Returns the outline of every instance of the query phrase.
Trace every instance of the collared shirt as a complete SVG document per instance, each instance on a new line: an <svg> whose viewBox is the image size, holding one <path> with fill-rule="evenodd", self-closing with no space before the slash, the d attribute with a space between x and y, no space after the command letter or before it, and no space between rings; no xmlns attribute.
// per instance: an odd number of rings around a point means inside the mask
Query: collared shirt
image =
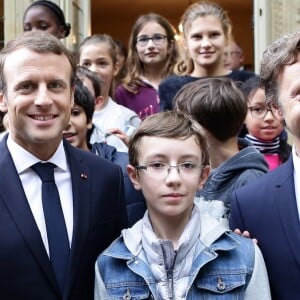
<svg viewBox="0 0 300 300"><path fill-rule="evenodd" d="M294 167L294 185L295 189L296 201L298 210L298 214L300 217L300 157L298 156L296 152L295 145L293 145L292 152L293 161Z"/></svg>
<svg viewBox="0 0 300 300"><path fill-rule="evenodd" d="M40 177L30 168L34 164L41 161L41 160L34 156L15 142L9 134L7 142L7 145L20 178L23 188L34 218L41 235L45 247L49 256L49 250L46 227L42 204L41 188L42 184ZM58 166L54 170L55 181L59 192L61 203L67 229L70 246L71 245L73 228L73 204L71 176L70 170L67 161L62 140L58 148L52 157L48 161Z"/></svg>

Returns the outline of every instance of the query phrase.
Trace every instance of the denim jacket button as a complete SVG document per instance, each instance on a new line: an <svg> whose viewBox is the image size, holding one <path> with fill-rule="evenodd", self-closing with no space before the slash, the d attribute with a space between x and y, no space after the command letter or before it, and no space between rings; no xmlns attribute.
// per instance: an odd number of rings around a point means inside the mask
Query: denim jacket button
<svg viewBox="0 0 300 300"><path fill-rule="evenodd" d="M131 298L130 290L128 288L125 294L124 294L122 298L125 300L130 300Z"/></svg>
<svg viewBox="0 0 300 300"><path fill-rule="evenodd" d="M219 291L224 291L226 287L225 283L223 282L221 278L218 278L217 289Z"/></svg>

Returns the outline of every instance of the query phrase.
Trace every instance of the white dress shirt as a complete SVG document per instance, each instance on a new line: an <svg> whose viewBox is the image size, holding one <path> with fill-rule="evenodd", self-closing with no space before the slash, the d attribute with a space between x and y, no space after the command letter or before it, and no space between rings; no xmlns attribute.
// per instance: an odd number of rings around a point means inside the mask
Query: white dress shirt
<svg viewBox="0 0 300 300"><path fill-rule="evenodd" d="M31 166L42 161L34 156L15 142L9 134L7 142L7 145L20 178L27 200L40 233L45 247L49 256L49 250L46 227L42 204L42 197L41 193L42 181L36 172L31 169ZM58 166L54 170L55 181L59 192L61 204L67 229L70 246L71 246L73 227L73 204L71 176L64 149L62 141L52 157L48 161Z"/></svg>
<svg viewBox="0 0 300 300"><path fill-rule="evenodd" d="M298 216L300 216L300 158L297 154L296 152L295 145L293 145L292 151L292 155L294 167L294 184L295 190L296 200L298 211Z"/></svg>

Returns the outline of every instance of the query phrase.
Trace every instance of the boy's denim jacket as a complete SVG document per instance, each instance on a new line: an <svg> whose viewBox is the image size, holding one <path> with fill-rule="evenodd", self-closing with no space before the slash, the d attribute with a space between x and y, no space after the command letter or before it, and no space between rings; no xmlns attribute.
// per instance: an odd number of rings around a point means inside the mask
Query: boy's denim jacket
<svg viewBox="0 0 300 300"><path fill-rule="evenodd" d="M191 300L192 299L244 299L246 289L252 275L256 256L253 241L250 239L246 239L223 229L223 225L219 224L214 229L214 233L198 240L203 245L202 250L194 259L193 266L190 271L189 284L189 290L185 299ZM120 237L106 250L99 256L95 266L96 272L95 300L114 299L160 299L159 295L157 295L155 278L146 262L141 250L139 255L133 255L126 246L122 237ZM268 290L268 279L266 282L266 290ZM268 297L263 297L263 299L271 299Z"/></svg>

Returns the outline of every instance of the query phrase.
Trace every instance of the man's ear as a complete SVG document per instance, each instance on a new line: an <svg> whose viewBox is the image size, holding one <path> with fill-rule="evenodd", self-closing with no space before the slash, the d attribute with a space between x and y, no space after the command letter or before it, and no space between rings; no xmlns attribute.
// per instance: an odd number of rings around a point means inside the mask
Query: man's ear
<svg viewBox="0 0 300 300"><path fill-rule="evenodd" d="M128 166L127 164L127 172L131 181L133 185L136 190L141 190L141 185L139 181L138 170L137 172L136 168L129 164Z"/></svg>
<svg viewBox="0 0 300 300"><path fill-rule="evenodd" d="M3 91L0 91L0 111L3 112L7 112L7 101L5 96L4 95Z"/></svg>
<svg viewBox="0 0 300 300"><path fill-rule="evenodd" d="M210 167L209 165L206 165L202 170L199 183L198 189L201 190L203 187L210 173L211 168Z"/></svg>

